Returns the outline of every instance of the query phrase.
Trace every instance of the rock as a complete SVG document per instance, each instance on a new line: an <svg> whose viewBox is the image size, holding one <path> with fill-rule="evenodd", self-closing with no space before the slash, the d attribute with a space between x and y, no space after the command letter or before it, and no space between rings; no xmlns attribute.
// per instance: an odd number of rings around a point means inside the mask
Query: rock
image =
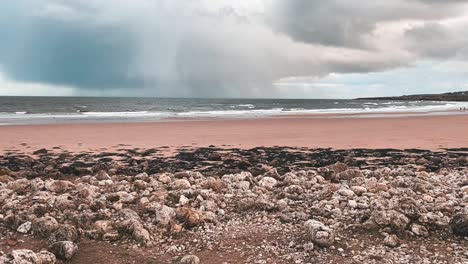
<svg viewBox="0 0 468 264"><path fill-rule="evenodd" d="M136 199L134 195L130 194L129 193L124 191L119 191L121 192L114 193L119 197L119 201L123 203L133 203L135 200Z"/></svg>
<svg viewBox="0 0 468 264"><path fill-rule="evenodd" d="M60 180L54 180L47 182L45 185L46 189L52 192L59 193L64 193L69 191L75 188L75 186L72 182L68 181Z"/></svg>
<svg viewBox="0 0 468 264"><path fill-rule="evenodd" d="M267 177L268 177L276 179L280 179L281 177L276 168L273 168L269 170L262 176Z"/></svg>
<svg viewBox="0 0 468 264"><path fill-rule="evenodd" d="M183 257L182 257L180 261L181 264L200 264L200 260L197 256L193 255L187 255Z"/></svg>
<svg viewBox="0 0 468 264"><path fill-rule="evenodd" d="M181 195L179 199L179 205L183 206L188 204L190 201L188 198L183 195Z"/></svg>
<svg viewBox="0 0 468 264"><path fill-rule="evenodd" d="M14 178L11 177L7 175L0 175L0 183L6 184L10 182L14 181Z"/></svg>
<svg viewBox="0 0 468 264"><path fill-rule="evenodd" d="M25 194L28 190L30 186L30 181L26 179L20 179L10 182L7 184L7 188L19 194Z"/></svg>
<svg viewBox="0 0 468 264"><path fill-rule="evenodd" d="M37 257L38 257L39 261L40 264L55 264L56 262L56 258L54 254L46 250L41 250L40 252L36 253Z"/></svg>
<svg viewBox="0 0 468 264"><path fill-rule="evenodd" d="M365 187L359 186L352 186L351 189L355 194L359 196L367 192L367 189Z"/></svg>
<svg viewBox="0 0 468 264"><path fill-rule="evenodd" d="M165 173L162 174L158 176L158 181L160 181L162 183L167 184L171 182L172 180L171 174Z"/></svg>
<svg viewBox="0 0 468 264"><path fill-rule="evenodd" d="M341 195L345 197L352 197L356 194L353 191L345 188L342 188L338 190L338 193Z"/></svg>
<svg viewBox="0 0 468 264"><path fill-rule="evenodd" d="M423 195L422 199L426 202L429 203L433 203L434 199L432 196L428 195Z"/></svg>
<svg viewBox="0 0 468 264"><path fill-rule="evenodd" d="M62 241L54 243L48 247L48 251L52 252L58 259L63 260L70 260L76 253L78 249L78 246L74 243L70 241Z"/></svg>
<svg viewBox="0 0 468 264"><path fill-rule="evenodd" d="M263 177L259 182L259 186L260 186L268 190L272 190L277 184L277 180L271 177Z"/></svg>
<svg viewBox="0 0 468 264"><path fill-rule="evenodd" d="M176 214L175 210L172 208L165 205L158 205L158 207L156 209L155 222L161 225L166 226L175 218Z"/></svg>
<svg viewBox="0 0 468 264"><path fill-rule="evenodd" d="M360 177L364 177L364 176L360 170L354 169L349 169L342 172L336 174L335 178L341 180L350 180L354 178Z"/></svg>
<svg viewBox="0 0 468 264"><path fill-rule="evenodd" d="M249 190L250 188L250 182L246 181L240 181L235 183L235 188L245 191Z"/></svg>
<svg viewBox="0 0 468 264"><path fill-rule="evenodd" d="M176 215L179 220L180 221L184 223L188 227L193 227L197 226L203 222L202 218L200 214L200 213L193 209L188 207L182 207L177 209Z"/></svg>
<svg viewBox="0 0 468 264"><path fill-rule="evenodd" d="M388 246L389 247L398 247L400 244L400 242L397 236L395 235L389 235L385 237L384 241L384 245Z"/></svg>
<svg viewBox="0 0 468 264"><path fill-rule="evenodd" d="M46 238L52 234L59 226L59 225L55 218L48 216L40 218L38 218L33 220L32 223L32 232L36 235Z"/></svg>
<svg viewBox="0 0 468 264"><path fill-rule="evenodd" d="M39 259L35 253L31 250L24 249L20 249L18 250L14 250L10 253L8 257L7 257L9 261L8 263L15 264L41 264L41 262L39 262Z"/></svg>
<svg viewBox="0 0 468 264"><path fill-rule="evenodd" d="M401 231L405 229L410 222L410 221L404 214L397 212L393 210L387 211L379 210L375 210L377 211L373 211L371 216L374 222L380 226L390 226L394 229L398 231Z"/></svg>
<svg viewBox="0 0 468 264"><path fill-rule="evenodd" d="M356 201L354 200L348 200L348 206L353 209L357 207L358 205Z"/></svg>
<svg viewBox="0 0 468 264"><path fill-rule="evenodd" d="M333 230L322 223L318 221L314 220L309 220L304 224L305 230L305 231L310 239L311 239L311 241L320 246L324 247L328 247L332 245L333 245L335 239L335 235Z"/></svg>
<svg viewBox="0 0 468 264"><path fill-rule="evenodd" d="M3 224L7 227L14 230L18 230L17 229L24 221L23 217L22 217L19 215L13 214L9 214L2 219Z"/></svg>
<svg viewBox="0 0 468 264"><path fill-rule="evenodd" d="M98 172L95 177L98 181L111 180L111 178L108 174L108 173L102 170Z"/></svg>
<svg viewBox="0 0 468 264"><path fill-rule="evenodd" d="M208 177L204 185L205 188L210 189L211 189L216 192L220 192L226 188L226 185L222 180L213 178L214 177Z"/></svg>
<svg viewBox="0 0 468 264"><path fill-rule="evenodd" d="M466 213L461 213L454 215L450 222L450 227L453 233L457 235L464 236L468 236L468 214Z"/></svg>
<svg viewBox="0 0 468 264"><path fill-rule="evenodd" d="M418 236L427 237L429 236L429 234L428 230L424 226L417 224L413 223L411 226L410 230L416 235Z"/></svg>
<svg viewBox="0 0 468 264"><path fill-rule="evenodd" d="M128 235L130 235L135 241L146 244L150 242L151 240L149 232L145 229L143 225L139 220L139 219L134 218L123 221L124 222L118 223L118 228L119 232Z"/></svg>
<svg viewBox="0 0 468 264"><path fill-rule="evenodd" d="M24 234L26 234L30 232L32 227L32 223L29 221L28 221L24 223L17 228L17 232Z"/></svg>
<svg viewBox="0 0 468 264"><path fill-rule="evenodd" d="M37 150L33 152L33 155L44 155L48 154L48 150L44 148Z"/></svg>
<svg viewBox="0 0 468 264"><path fill-rule="evenodd" d="M176 190L186 190L191 188L191 185L189 181L185 179L178 179L174 181L173 181L170 186L171 186L171 189Z"/></svg>
<svg viewBox="0 0 468 264"><path fill-rule="evenodd" d="M52 233L48 240L51 243L62 241L70 241L74 242L78 241L79 237L78 231L77 230L74 226L70 225L60 225L56 231Z"/></svg>
<svg viewBox="0 0 468 264"><path fill-rule="evenodd" d="M307 243L303 245L303 249L307 252L312 252L314 249L314 244L310 242L308 243Z"/></svg>
<svg viewBox="0 0 468 264"><path fill-rule="evenodd" d="M140 220L140 216L133 210L128 208L126 208L119 211L119 217L123 219L124 220L135 219Z"/></svg>
<svg viewBox="0 0 468 264"><path fill-rule="evenodd" d="M112 222L107 220L99 220L94 223L94 227L97 232L101 234L109 233L110 232L114 230Z"/></svg>
<svg viewBox="0 0 468 264"><path fill-rule="evenodd" d="M329 169L334 171L336 173L340 173L346 171L348 168L349 167L345 164L341 162L338 162L332 165L328 166Z"/></svg>

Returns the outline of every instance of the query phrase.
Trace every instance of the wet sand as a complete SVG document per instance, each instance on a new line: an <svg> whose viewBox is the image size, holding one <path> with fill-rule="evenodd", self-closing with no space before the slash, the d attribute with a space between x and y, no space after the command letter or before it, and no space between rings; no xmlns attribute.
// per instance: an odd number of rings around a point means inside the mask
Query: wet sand
<svg viewBox="0 0 468 264"><path fill-rule="evenodd" d="M261 146L269 147L276 146L347 149L354 148L395 148L399 149L414 148L435 150L442 148L468 147L468 115L454 115L452 116L438 116L375 118L320 118L303 116L297 117L282 117L255 119L161 121L163 122L131 123L56 124L46 125L17 125L0 127L0 150L20 150L28 152L41 148L61 147L70 151L98 151L102 149L135 148L144 148L168 146L174 148L185 146L201 147L206 146L250 148Z"/></svg>

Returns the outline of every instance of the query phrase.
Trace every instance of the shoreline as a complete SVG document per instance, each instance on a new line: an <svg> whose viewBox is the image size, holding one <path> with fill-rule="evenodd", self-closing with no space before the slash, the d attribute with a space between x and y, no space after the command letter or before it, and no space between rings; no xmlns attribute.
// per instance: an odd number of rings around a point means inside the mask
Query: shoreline
<svg viewBox="0 0 468 264"><path fill-rule="evenodd" d="M212 115L208 113L205 115L201 114L197 116L171 115L166 116L148 112L144 115L128 116L123 115L121 116L87 116L85 111L83 116L77 115L69 115L65 114L61 115L33 114L22 114L17 117L12 117L5 119L0 117L0 127L8 126L27 125L54 125L77 124L124 123L144 123L167 122L202 121L233 120L237 120L283 118L384 118L407 117L444 116L451 116L468 115L468 111L456 109L446 110L424 110L418 111L414 110L396 111L380 111L370 110L366 112L361 111L339 112L288 112L264 114L255 114L253 113L239 114L230 113L217 115ZM27 117L22 119L20 116Z"/></svg>
<svg viewBox="0 0 468 264"><path fill-rule="evenodd" d="M0 152L14 150L29 153L42 148L50 149L57 147L73 152L112 150L120 148L156 148L165 146L172 149L183 147L207 147L212 145L223 148L253 148L261 146L268 147L277 146L344 149L361 148L375 149L384 148L406 149L411 148L436 150L446 148L467 147L468 115L401 116L389 118L385 117L359 118L344 116L337 118L317 118L309 115L305 116L237 119L185 119L181 121L172 120L153 122L54 124L32 125L16 125L0 126Z"/></svg>

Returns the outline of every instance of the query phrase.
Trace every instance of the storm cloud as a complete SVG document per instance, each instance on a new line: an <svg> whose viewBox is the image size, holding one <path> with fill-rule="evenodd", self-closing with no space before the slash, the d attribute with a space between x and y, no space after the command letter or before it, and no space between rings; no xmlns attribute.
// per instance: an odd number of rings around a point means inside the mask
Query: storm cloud
<svg viewBox="0 0 468 264"><path fill-rule="evenodd" d="M397 0L358 1L262 0L243 1L225 0L214 1L206 0L181 1L167 0L19 0L1 2L0 33L0 74L10 82L46 85L74 90L76 94L211 97L272 97L284 95L284 88L276 85L285 79L300 76L315 80L334 74L362 74L392 70L413 65L419 61L432 60L465 59L467 39L463 34L467 19L465 1Z"/></svg>

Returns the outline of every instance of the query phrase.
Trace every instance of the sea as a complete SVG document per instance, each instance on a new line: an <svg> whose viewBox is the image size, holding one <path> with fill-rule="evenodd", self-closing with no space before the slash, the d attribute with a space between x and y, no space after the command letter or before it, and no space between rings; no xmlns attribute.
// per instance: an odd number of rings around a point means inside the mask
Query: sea
<svg viewBox="0 0 468 264"><path fill-rule="evenodd" d="M450 111L455 114L463 107L468 108L468 102L413 101L347 100L313 99L194 99L172 98L143 98L91 97L0 97L0 125L23 124L106 122L136 122L169 120L181 120L203 118L252 118L274 116L314 114L359 114L359 116L370 116L378 114L400 115L406 113L429 114L446 113Z"/></svg>

